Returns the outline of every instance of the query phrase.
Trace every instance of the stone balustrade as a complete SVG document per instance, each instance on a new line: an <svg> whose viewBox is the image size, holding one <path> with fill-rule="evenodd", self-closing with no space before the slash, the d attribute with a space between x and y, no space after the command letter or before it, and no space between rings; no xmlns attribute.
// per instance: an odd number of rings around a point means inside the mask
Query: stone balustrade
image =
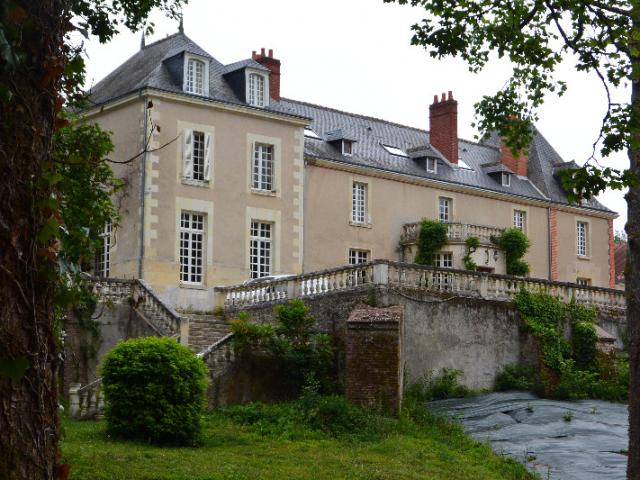
<svg viewBox="0 0 640 480"><path fill-rule="evenodd" d="M335 291L346 290L365 284L373 283L373 263L354 265L329 269L282 279L260 281L229 287L216 287L216 305L235 307L295 298L302 298L330 293Z"/></svg>
<svg viewBox="0 0 640 480"><path fill-rule="evenodd" d="M69 391L69 398L70 414L71 418L95 418L101 416L104 406L104 395L102 391L102 377L84 386L77 383L71 384Z"/></svg>
<svg viewBox="0 0 640 480"><path fill-rule="evenodd" d="M452 223L443 223L448 226L447 235L448 241L453 242L463 242L470 237L477 237L481 244L491 244L491 237L500 235L505 230L497 227L470 224L458 223L450 222ZM415 222L404 225L401 237L401 244L411 244L417 242L421 222Z"/></svg>
<svg viewBox="0 0 640 480"><path fill-rule="evenodd" d="M378 260L370 263L352 266L346 266L282 279L235 286L216 288L216 305L234 308L269 302L320 295L357 288L366 285L386 286L394 288L415 289L461 296L483 298L491 300L511 301L521 289L546 292L568 302L573 298L579 303L608 308L626 308L625 297L622 291L607 288L583 286L575 284L470 271L439 268L384 260Z"/></svg>

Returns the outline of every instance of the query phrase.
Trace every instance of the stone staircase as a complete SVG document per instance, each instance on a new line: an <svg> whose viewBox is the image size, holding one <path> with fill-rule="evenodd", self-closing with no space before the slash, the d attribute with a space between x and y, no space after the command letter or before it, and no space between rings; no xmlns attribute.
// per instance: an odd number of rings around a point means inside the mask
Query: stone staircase
<svg viewBox="0 0 640 480"><path fill-rule="evenodd" d="M182 314L182 318L188 318L189 322L189 330L188 345L194 352L199 353L206 349L223 338L231 332L230 326L223 317L210 314Z"/></svg>

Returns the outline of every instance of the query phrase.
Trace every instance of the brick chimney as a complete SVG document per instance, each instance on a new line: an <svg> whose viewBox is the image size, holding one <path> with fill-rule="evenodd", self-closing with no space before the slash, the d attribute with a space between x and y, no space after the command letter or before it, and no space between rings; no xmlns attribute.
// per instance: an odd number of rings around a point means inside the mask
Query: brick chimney
<svg viewBox="0 0 640 480"><path fill-rule="evenodd" d="M265 48L261 48L260 54L253 50L252 55L252 59L256 61L270 70L269 91L271 99L278 101L280 100L280 68L281 64L280 60L273 58L273 50L269 49L267 55L265 52Z"/></svg>
<svg viewBox="0 0 640 480"><path fill-rule="evenodd" d="M501 152L501 163L506 166L519 176L528 176L528 156L525 151L518 152L518 155L514 155L510 148L508 147L503 139L501 142L500 154Z"/></svg>
<svg viewBox="0 0 640 480"><path fill-rule="evenodd" d="M453 99L452 91L448 91L448 96L443 92L440 101L437 95L434 96L434 101L430 108L430 141L431 145L441 152L447 160L454 164L458 164L458 141L457 118L457 101Z"/></svg>

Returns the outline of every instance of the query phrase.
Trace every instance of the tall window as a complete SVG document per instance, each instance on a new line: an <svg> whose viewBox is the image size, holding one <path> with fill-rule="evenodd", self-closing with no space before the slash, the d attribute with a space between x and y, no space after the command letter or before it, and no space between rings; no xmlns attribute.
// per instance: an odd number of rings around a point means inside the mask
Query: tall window
<svg viewBox="0 0 640 480"><path fill-rule="evenodd" d="M359 182L354 182L352 188L352 214L351 218L352 222L363 224L367 222L367 184Z"/></svg>
<svg viewBox="0 0 640 480"><path fill-rule="evenodd" d="M204 178L205 156L205 136L203 132L195 131L193 133L193 179L202 181L206 178Z"/></svg>
<svg viewBox="0 0 640 480"><path fill-rule="evenodd" d="M210 180L212 148L211 134L206 132L190 130L184 130L183 160L183 171L182 175L185 180L193 180L202 182Z"/></svg>
<svg viewBox="0 0 640 480"><path fill-rule="evenodd" d="M204 215L195 213L181 212L180 235L180 282L190 284L202 284L203 280L203 260L204 238Z"/></svg>
<svg viewBox="0 0 640 480"><path fill-rule="evenodd" d="M588 256L588 224L585 222L577 222L577 254L580 256Z"/></svg>
<svg viewBox="0 0 640 480"><path fill-rule="evenodd" d="M271 274L271 264L273 240L272 233L272 223L257 221L252 221L250 229L250 272L251 278L260 278Z"/></svg>
<svg viewBox="0 0 640 480"><path fill-rule="evenodd" d="M204 79L205 71L205 65L203 61L191 58L189 58L187 62L187 68L185 86L185 92L203 96L204 92L205 78Z"/></svg>
<svg viewBox="0 0 640 480"><path fill-rule="evenodd" d="M100 235L100 245L96 253L95 259L94 272L97 277L109 277L110 273L110 254L112 231L112 224L109 220L105 225L103 232Z"/></svg>
<svg viewBox="0 0 640 480"><path fill-rule="evenodd" d="M450 290L453 284L453 277L450 273L436 272L431 273L432 282L432 286L438 289L447 291ZM453 257L452 253L439 253L433 255L433 266L439 268L453 268Z"/></svg>
<svg viewBox="0 0 640 480"><path fill-rule="evenodd" d="M514 210L513 217L513 226L523 232L525 232L526 219L526 212L524 211Z"/></svg>
<svg viewBox="0 0 640 480"><path fill-rule="evenodd" d="M265 77L262 75L253 73L249 75L249 85L248 104L255 106L263 107L265 103Z"/></svg>
<svg viewBox="0 0 640 480"><path fill-rule="evenodd" d="M452 219L452 206L453 200L449 198L443 197L439 197L439 218L440 222L450 222Z"/></svg>
<svg viewBox="0 0 640 480"><path fill-rule="evenodd" d="M268 145L256 143L254 146L253 163L253 173L252 188L258 190L273 191L273 173L274 169L273 150L274 149L273 145Z"/></svg>

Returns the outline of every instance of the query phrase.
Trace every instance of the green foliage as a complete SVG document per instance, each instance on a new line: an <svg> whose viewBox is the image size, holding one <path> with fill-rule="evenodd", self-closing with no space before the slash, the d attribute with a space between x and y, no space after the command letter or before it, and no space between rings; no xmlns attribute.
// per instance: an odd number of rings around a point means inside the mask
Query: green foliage
<svg viewBox="0 0 640 480"><path fill-rule="evenodd" d="M532 366L517 365L506 365L503 369L496 377L495 388L497 391L520 390L526 390L530 391L537 390L537 387L535 383L535 370Z"/></svg>
<svg viewBox="0 0 640 480"><path fill-rule="evenodd" d="M409 386L406 390L405 395L415 399L420 402L424 402L441 399L466 397L475 393L466 387L458 383L458 378L463 372L459 370L455 370L443 369L438 375L426 374L423 378Z"/></svg>
<svg viewBox="0 0 640 480"><path fill-rule="evenodd" d="M105 356L102 371L106 404L105 415L109 432L115 435L157 443L193 444L197 441L201 426L201 417L205 400L207 370L202 360L187 348L166 337L146 337L121 342Z"/></svg>
<svg viewBox="0 0 640 480"><path fill-rule="evenodd" d="M433 257L447 242L447 225L433 220L423 219L420 225L420 229L418 234L417 247L417 251L415 259L415 263L426 265L431 265L433 262Z"/></svg>
<svg viewBox="0 0 640 480"><path fill-rule="evenodd" d="M594 144L594 153L582 168L561 170L560 177L572 200L593 197L608 187L615 189L639 185L632 172L600 167L594 159L597 145L603 157L624 149L640 147L636 138L640 123L639 110L632 107L630 102L612 102L608 92L623 84L630 84L635 76L637 60L635 41L631 33L637 31L633 10L628 2L543 2L526 1L501 3L490 0L450 0L431 2L420 0L383 0L416 6L425 9L425 17L413 26L412 43L426 48L433 58L462 57L473 73L483 70L494 54L510 63L512 70L510 79L494 95L485 95L475 106L478 128L485 138L493 132L504 138L508 147L515 153L527 149L535 133L533 125L538 119L538 110L548 95L562 95L567 89L567 83L556 75L560 63L567 60L567 50L575 70L590 73L603 84L608 101L599 135Z"/></svg>
<svg viewBox="0 0 640 480"><path fill-rule="evenodd" d="M478 237L470 236L465 241L466 253L462 260L464 265L465 269L473 271L477 270L477 265L472 259L471 254L475 252L479 246L480 242Z"/></svg>
<svg viewBox="0 0 640 480"><path fill-rule="evenodd" d="M317 324L314 318L310 316L308 308L302 300L292 300L276 307L276 327L251 323L248 314L241 312L237 319L231 322L231 328L234 335L234 347L241 352L248 352L259 349L266 349L282 362L283 370L287 372L291 383L300 387L306 382L314 379L320 382L324 391L333 391L333 362L334 354L329 335L317 332Z"/></svg>
<svg viewBox="0 0 640 480"><path fill-rule="evenodd" d="M597 336L595 328L596 309L579 305L573 301L568 305L563 304L558 298L542 293L531 293L523 289L515 298L521 317L537 342L540 354L540 369L531 377L535 391L541 385L540 393L553 398L599 398L611 400L623 400L628 390L628 363L614 354L607 356L597 352ZM568 317L571 325L571 338L570 343L563 338L563 327ZM505 369L500 380L501 384L518 381Z"/></svg>
<svg viewBox="0 0 640 480"><path fill-rule="evenodd" d="M526 235L519 229L515 228L510 228L505 230L498 236L491 239L505 252L507 274L511 275L524 276L528 274L530 270L529 265L521 259L526 253L530 246L530 241Z"/></svg>

